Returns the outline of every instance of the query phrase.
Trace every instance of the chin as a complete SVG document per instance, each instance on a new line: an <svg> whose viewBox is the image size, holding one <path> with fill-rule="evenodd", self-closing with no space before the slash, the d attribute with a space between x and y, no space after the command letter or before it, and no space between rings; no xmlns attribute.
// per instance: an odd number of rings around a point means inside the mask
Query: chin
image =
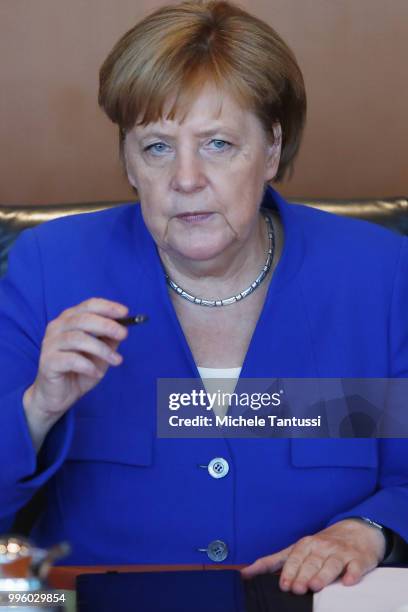
<svg viewBox="0 0 408 612"><path fill-rule="evenodd" d="M178 256L193 261L208 261L222 254L227 245L213 244L207 242L202 244L197 243L195 244L180 244L174 245L173 249L177 252Z"/></svg>

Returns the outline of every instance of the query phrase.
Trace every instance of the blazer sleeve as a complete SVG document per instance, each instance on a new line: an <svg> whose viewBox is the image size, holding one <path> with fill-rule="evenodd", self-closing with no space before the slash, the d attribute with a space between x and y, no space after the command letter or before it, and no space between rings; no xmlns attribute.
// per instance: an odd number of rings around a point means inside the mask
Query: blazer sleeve
<svg viewBox="0 0 408 612"><path fill-rule="evenodd" d="M379 470L377 491L373 495L349 510L338 515L331 520L329 524L348 518L359 516L367 517L399 534L408 543L408 438L388 439L378 439L379 451ZM389 328L390 365L389 370L391 378L408 378L408 238L402 238L402 243L394 279L394 284L390 307Z"/></svg>
<svg viewBox="0 0 408 612"><path fill-rule="evenodd" d="M66 454L72 433L72 418L64 417L57 422L49 433L37 458L25 416L22 400L24 392L34 381L37 373L41 344L47 324L47 315L44 297L43 276L40 253L35 230L25 230L19 237L10 252L7 275L0 282L0 428L1 435L0 454L0 533L8 531L12 524L15 513L28 502L37 490L54 474L61 464Z"/></svg>

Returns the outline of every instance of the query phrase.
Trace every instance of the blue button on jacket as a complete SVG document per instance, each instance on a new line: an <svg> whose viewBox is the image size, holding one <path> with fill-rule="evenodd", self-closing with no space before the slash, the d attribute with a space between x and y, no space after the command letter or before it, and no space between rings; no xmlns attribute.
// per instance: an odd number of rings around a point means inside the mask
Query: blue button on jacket
<svg viewBox="0 0 408 612"><path fill-rule="evenodd" d="M32 539L44 547L65 539L72 544L72 553L63 564L148 563L211 563L203 550L215 539L228 544L227 563L247 563L289 545L300 538L348 516L365 516L394 530L408 541L408 442L403 439L158 439L155 432L156 382L157 377L198 377L198 371L170 300L156 247L144 224L139 204L128 204L104 211L59 219L23 232L10 253L8 273L0 285L0 531L9 531L15 514L41 486L46 485L46 504L33 529ZM241 371L241 377L408 377L408 240L369 223L342 218L288 202L269 187L263 205L278 209L284 225L284 247ZM125 360L121 366L109 369L104 379L68 411L47 436L38 465L22 407L22 395L35 379L41 344L47 324L65 309L96 295L127 304L131 313L148 313L149 323L132 329L120 348ZM225 458L230 468L227 477L214 480L203 467L216 457Z"/></svg>

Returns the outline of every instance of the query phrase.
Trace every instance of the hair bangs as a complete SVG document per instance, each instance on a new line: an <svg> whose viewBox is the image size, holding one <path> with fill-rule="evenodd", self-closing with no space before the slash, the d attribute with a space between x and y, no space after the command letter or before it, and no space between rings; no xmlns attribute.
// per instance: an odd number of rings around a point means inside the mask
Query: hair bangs
<svg viewBox="0 0 408 612"><path fill-rule="evenodd" d="M234 70L225 60L222 56L206 52L197 54L193 57L186 57L184 51L179 58L175 58L176 69L174 65L169 65L166 71L162 62L157 71L150 71L143 83L138 80L124 98L124 106L126 115L121 113L123 120L119 122L127 131L135 125L145 125L162 120L176 120L182 123L185 119L195 101L207 86L213 87L219 94L219 104L218 117L221 113L223 96L227 93L232 96L239 105L245 108L251 108L252 97L250 88L242 79L241 75ZM143 101L141 95L137 92L143 92ZM179 61L182 57L186 61Z"/></svg>

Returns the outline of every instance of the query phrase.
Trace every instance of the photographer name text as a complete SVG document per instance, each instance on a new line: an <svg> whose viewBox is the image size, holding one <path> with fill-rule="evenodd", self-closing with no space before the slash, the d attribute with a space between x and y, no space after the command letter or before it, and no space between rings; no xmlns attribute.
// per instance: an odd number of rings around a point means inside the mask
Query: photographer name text
<svg viewBox="0 0 408 612"><path fill-rule="evenodd" d="M291 427L295 428L302 427L321 427L321 416L314 418L302 418L296 417L284 418L273 415L269 415L266 417L253 416L247 417L241 415L234 417L229 415L223 416L214 416L216 417L199 415L191 418L187 417L181 417L177 415L170 415L168 424L172 427L191 427L196 428L217 426L218 427L238 428L253 427Z"/></svg>

